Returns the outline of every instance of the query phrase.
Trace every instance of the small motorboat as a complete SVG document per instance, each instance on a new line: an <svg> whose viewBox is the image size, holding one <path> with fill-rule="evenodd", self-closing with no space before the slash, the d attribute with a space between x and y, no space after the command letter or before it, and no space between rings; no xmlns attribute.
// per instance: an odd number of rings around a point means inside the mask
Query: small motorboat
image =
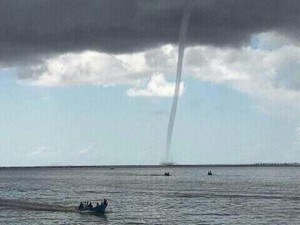
<svg viewBox="0 0 300 225"><path fill-rule="evenodd" d="M164 175L165 176L170 176L169 172L165 172Z"/></svg>
<svg viewBox="0 0 300 225"><path fill-rule="evenodd" d="M99 213L104 213L106 208L108 204L107 199L103 199L105 200L99 204L97 202L97 205L93 207L91 203L87 204L83 204L82 201L78 207L78 209L80 212L84 212Z"/></svg>
<svg viewBox="0 0 300 225"><path fill-rule="evenodd" d="M212 172L210 171L208 171L208 175L211 176L212 174Z"/></svg>

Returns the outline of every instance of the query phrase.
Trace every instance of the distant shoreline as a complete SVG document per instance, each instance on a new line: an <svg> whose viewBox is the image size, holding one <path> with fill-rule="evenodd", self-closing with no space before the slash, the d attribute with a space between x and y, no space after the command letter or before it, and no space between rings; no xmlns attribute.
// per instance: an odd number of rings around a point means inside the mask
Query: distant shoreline
<svg viewBox="0 0 300 225"><path fill-rule="evenodd" d="M205 167L203 168L210 167L300 167L300 163L256 163L254 164L185 164L163 165L82 165L50 166L0 166L0 169L37 169L64 168L66 169L71 168L105 168L109 169L122 168L164 168L168 167L169 168L190 167Z"/></svg>

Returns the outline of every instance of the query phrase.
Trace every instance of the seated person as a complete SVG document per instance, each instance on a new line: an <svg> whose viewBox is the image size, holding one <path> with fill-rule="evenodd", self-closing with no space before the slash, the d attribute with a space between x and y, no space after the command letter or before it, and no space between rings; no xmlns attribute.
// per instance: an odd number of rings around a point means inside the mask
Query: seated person
<svg viewBox="0 0 300 225"><path fill-rule="evenodd" d="M107 201L107 199L104 199L104 203L102 204L107 205L108 204Z"/></svg>

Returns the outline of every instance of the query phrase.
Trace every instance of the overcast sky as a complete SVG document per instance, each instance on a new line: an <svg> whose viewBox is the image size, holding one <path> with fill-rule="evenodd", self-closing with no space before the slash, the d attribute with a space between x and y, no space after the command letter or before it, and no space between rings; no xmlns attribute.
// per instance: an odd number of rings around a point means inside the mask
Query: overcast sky
<svg viewBox="0 0 300 225"><path fill-rule="evenodd" d="M176 70L179 29L186 1L174 0L125 0L84 1L80 0L23 1L1 0L0 5L0 152L0 166L23 165L159 164L164 154L168 117L170 111ZM244 163L267 162L300 162L300 47L299 33L300 19L300 2L296 0L267 0L257 1L249 0L197 1L189 0L192 10L187 35L178 113L175 124L171 155L175 163Z"/></svg>

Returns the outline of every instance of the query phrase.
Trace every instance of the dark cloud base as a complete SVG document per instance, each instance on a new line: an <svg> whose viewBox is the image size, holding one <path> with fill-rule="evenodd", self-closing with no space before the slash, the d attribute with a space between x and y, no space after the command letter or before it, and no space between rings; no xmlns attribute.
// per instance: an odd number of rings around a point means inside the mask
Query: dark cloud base
<svg viewBox="0 0 300 225"><path fill-rule="evenodd" d="M45 54L56 54L66 52L73 52L85 50L99 50L112 53L120 53L141 51L150 48L169 43L177 43L178 39L180 22L182 18L183 6L187 1L175 0L104 0L100 1L92 0L88 1L82 0L29 0L25 1L11 0L1 0L0 5L0 63L4 64L27 61ZM198 44L220 46L239 46L248 41L252 34L265 31L277 31L286 35L297 37L300 20L300 0L264 0L260 1L246 0L226 0L220 1L214 0L190 1L193 6L187 37L187 45L194 45Z"/></svg>

